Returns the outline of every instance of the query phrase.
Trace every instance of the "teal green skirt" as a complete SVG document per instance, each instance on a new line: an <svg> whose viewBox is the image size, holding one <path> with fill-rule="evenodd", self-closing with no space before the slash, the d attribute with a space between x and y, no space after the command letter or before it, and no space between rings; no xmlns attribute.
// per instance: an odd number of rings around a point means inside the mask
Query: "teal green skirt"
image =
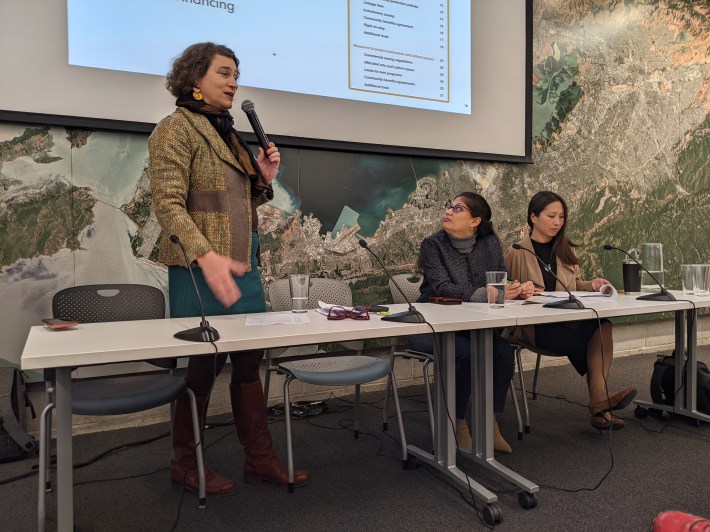
<svg viewBox="0 0 710 532"><path fill-rule="evenodd" d="M206 315L218 315L266 312L266 306L263 286L257 264L257 251L259 243L257 232L252 232L252 238L251 271L246 273L241 277L233 276L243 296L236 303L229 307L224 307L214 296L209 288L199 267L193 267L194 277L200 292ZM192 283L188 269L183 267L175 266L169 266L168 271L170 313L171 317L193 317L201 315L198 301Z"/></svg>

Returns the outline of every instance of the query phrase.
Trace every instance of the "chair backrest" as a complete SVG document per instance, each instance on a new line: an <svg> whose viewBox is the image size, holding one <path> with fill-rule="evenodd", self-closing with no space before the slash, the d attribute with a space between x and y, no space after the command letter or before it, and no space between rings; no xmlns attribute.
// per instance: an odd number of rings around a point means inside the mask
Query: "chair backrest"
<svg viewBox="0 0 710 532"><path fill-rule="evenodd" d="M165 297L161 290L152 286L135 284L104 284L76 286L64 289L55 294L52 301L52 311L55 318L75 320L81 323L88 323L153 319L165 318Z"/></svg>
<svg viewBox="0 0 710 532"><path fill-rule="evenodd" d="M389 282L389 286L392 297L394 303L407 303L400 292L393 283L393 279L401 290L412 303L420 297L420 286L423 281L423 276L420 274L415 275L410 273L394 274Z"/></svg>
<svg viewBox="0 0 710 532"><path fill-rule="evenodd" d="M319 301L348 307L352 306L352 292L349 284L342 281L324 278L310 278L308 309L317 308ZM291 302L288 278L276 280L270 283L268 288L270 304L272 311L285 311L291 309ZM364 346L364 340L356 340L347 342L337 342L349 349L360 352ZM281 355L279 350L267 350L267 358L274 358Z"/></svg>
<svg viewBox="0 0 710 532"><path fill-rule="evenodd" d="M165 318L165 296L161 290L152 286L136 284L102 284L100 285L85 285L66 288L56 293L52 300L52 312L54 318L74 320L80 323L90 323L120 321L129 321ZM175 359L160 359L146 360L152 365L166 369L174 369L177 364Z"/></svg>
<svg viewBox="0 0 710 532"><path fill-rule="evenodd" d="M342 281L324 278L311 278L310 282L308 308L312 309L318 307L318 301L322 301L326 303L348 306L352 306L352 293L349 285ZM268 288L270 304L273 311L283 311L291 309L291 302L288 278L276 280L270 283Z"/></svg>

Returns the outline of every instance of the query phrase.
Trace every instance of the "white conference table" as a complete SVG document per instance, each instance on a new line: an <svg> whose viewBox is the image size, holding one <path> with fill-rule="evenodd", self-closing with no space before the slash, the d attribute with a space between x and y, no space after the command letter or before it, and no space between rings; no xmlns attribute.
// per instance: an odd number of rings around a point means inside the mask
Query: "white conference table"
<svg viewBox="0 0 710 532"><path fill-rule="evenodd" d="M538 304L508 305L503 309L491 309L485 304L466 303L454 306L423 304L415 305L431 325L387 322L374 315L367 321L346 320L330 321L321 315L309 310L310 323L301 325L279 325L245 326L245 315L209 317L211 325L220 332L221 338L216 344L221 352L225 352L430 333L434 330L442 337L443 356L438 357L435 448L432 453L408 445L409 453L443 472L462 486L469 486L485 503L491 525L501 520L496 495L461 471L456 464L456 446L449 405L455 405L454 343L456 330L471 331L472 361L472 401L474 421L472 459L523 489L518 499L523 507L533 507L538 486L499 463L494 459L492 425L492 330L504 327L589 319L604 318L671 311L675 313L676 353L683 353L688 342L687 387L677 397L675 412L701 419L708 418L695 409L696 374L695 370L696 340L695 307L708 306L710 301L675 294L679 300L672 302L640 301L631 296L619 295L616 300L583 300L587 308L578 310L550 309ZM52 331L42 326L32 327L22 355L22 370L56 369L58 530L73 530L71 377L71 368L86 365L175 357L214 354L211 344L185 342L172 337L175 332L196 326L200 318L175 318L175 319L85 324L74 330ZM677 389L683 385L681 372L676 372ZM407 305L390 305L392 311L404 310ZM443 387L438 384L443 378Z"/></svg>
<svg viewBox="0 0 710 532"><path fill-rule="evenodd" d="M417 307L431 325L383 321L375 314L367 321L349 320L330 321L314 311L308 311L310 324L245 326L246 315L209 316L210 324L220 332L221 339L215 343L221 352L228 352L397 336L435 332L443 336L444 351L438 362L438 372L445 381L443 389L439 388L437 424L434 453L427 453L410 445L410 452L460 482L471 486L475 493L490 506L497 504L497 496L460 471L456 465L455 439L446 405L454 405L454 332L461 330L471 330L475 345L487 356L475 356L476 402L485 402L481 410L487 422L476 438L484 465L502 474L529 493L537 492L538 487L493 460L492 411L492 329L516 324L515 317L475 312L461 312L461 308L419 303ZM55 369L55 390L57 449L57 488L58 530L73 530L73 482L71 384L71 370L80 366L173 357L215 354L212 344L186 342L173 337L175 332L197 326L200 318L176 318L157 320L82 324L74 329L57 331L41 326L31 327L22 355L21 364L23 370ZM392 312L406 309L406 305L390 305ZM490 512L500 515L496 505Z"/></svg>
<svg viewBox="0 0 710 532"><path fill-rule="evenodd" d="M505 315L515 317L518 325L530 325L587 319L607 318L668 312L673 312L675 316L675 345L676 367L684 367L685 375L680 371L675 372L675 403L671 405L664 405L642 400L634 400L636 405L646 408L652 408L702 421L710 422L710 416L697 410L697 309L710 307L710 298L702 298L684 294L680 291L669 291L676 297L676 301L656 301L638 300L635 295L618 295L617 299L595 298L580 298L586 308L569 310L544 308L539 304L523 304L517 301L503 309ZM481 314L492 314L501 313L501 309L490 309L487 304L466 303L463 307ZM569 313L564 317L560 317L558 313ZM683 356L687 352L687 361Z"/></svg>

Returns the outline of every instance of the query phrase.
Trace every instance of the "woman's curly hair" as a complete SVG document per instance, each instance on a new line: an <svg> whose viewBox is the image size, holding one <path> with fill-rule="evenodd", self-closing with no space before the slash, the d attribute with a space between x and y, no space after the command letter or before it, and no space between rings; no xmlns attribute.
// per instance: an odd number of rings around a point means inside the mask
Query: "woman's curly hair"
<svg viewBox="0 0 710 532"><path fill-rule="evenodd" d="M174 60L170 71L167 76L166 87L172 95L178 98L190 93L201 78L205 75L214 56L220 55L233 59L237 68L237 79L239 75L239 60L231 49L224 45L220 45L210 42L192 44L181 55Z"/></svg>

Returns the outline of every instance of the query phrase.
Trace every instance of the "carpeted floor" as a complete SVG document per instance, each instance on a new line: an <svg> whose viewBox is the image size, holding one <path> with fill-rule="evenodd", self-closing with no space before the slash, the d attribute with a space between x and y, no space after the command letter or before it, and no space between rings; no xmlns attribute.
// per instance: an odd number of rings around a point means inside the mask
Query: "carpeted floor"
<svg viewBox="0 0 710 532"><path fill-rule="evenodd" d="M208 500L208 508L199 512L195 495L169 485L169 442L167 437L114 452L75 472L75 524L78 531L266 530L485 530L467 493L425 467L407 471L401 468L395 422L387 435L381 432L381 394L366 394L362 411L360 440L351 434L352 406L346 399L329 399L327 413L294 422L294 441L297 466L309 470L312 482L289 496L285 489L269 485L245 485L240 481L236 495ZM710 517L710 424L694 425L683 419L637 421L630 407L622 413L628 423L624 430L603 436L590 427L584 380L568 365L543 368L540 374L540 397L530 402L532 431L520 442L511 401L500 419L501 428L514 450L513 454L496 456L502 463L540 485L537 509L525 510L518 505L516 488L462 459L461 466L499 495L504 520L496 530L554 531L606 530L647 531L655 515L668 508ZM37 477L31 473L37 459L0 465L0 531L36 530ZM235 432L227 417L209 418L216 426L207 431L206 456L211 466L224 475L239 479L243 457ZM85 462L111 448L167 433L167 425L151 426L75 437L75 463ZM640 355L616 359L609 389L618 390L630 385L639 387L639 398L646 399L654 355ZM422 387L401 389L408 441L428 449L430 438ZM271 426L278 451L284 456L285 439L283 422L275 418ZM50 530L55 530L56 493L49 493ZM704 347L699 358L710 364L710 348ZM2 480L25 474L31 476L5 484ZM525 377L530 388L532 372Z"/></svg>

